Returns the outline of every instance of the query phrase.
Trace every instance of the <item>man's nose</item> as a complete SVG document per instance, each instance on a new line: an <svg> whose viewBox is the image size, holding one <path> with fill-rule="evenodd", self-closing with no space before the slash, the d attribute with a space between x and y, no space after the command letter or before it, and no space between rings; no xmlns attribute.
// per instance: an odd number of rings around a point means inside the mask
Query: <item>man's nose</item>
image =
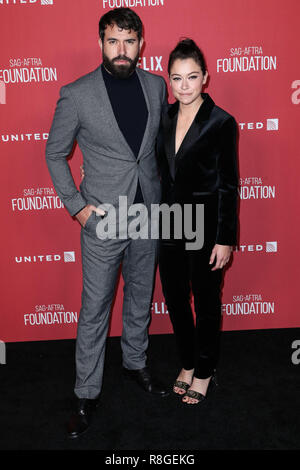
<svg viewBox="0 0 300 470"><path fill-rule="evenodd" d="M119 55L126 55L126 50L125 43L124 43L120 41L119 46Z"/></svg>

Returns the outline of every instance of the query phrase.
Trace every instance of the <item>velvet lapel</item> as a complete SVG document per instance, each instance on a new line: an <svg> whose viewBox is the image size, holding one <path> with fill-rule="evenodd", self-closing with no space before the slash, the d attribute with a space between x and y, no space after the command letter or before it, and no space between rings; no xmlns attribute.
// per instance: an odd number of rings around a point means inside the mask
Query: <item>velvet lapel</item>
<svg viewBox="0 0 300 470"><path fill-rule="evenodd" d="M171 105L164 119L163 128L164 140L164 144L165 154L167 158L170 172L172 178L175 179L175 137L177 120L178 112L178 102Z"/></svg>
<svg viewBox="0 0 300 470"><path fill-rule="evenodd" d="M208 94L202 93L204 100L197 113L178 150L177 154L175 156L175 147L176 129L179 105L178 102L171 106L168 112L169 119L169 123L166 130L166 141L165 139L166 153L168 158L169 166L172 158L172 166L175 167L173 171L174 177L179 165L181 161L189 150L199 138L203 127L205 123L209 118L211 111L215 104Z"/></svg>

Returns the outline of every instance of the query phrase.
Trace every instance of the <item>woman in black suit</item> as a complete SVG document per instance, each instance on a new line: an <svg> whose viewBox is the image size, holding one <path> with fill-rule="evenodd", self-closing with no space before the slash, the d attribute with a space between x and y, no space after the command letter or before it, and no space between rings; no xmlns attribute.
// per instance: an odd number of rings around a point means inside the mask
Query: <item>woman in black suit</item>
<svg viewBox="0 0 300 470"><path fill-rule="evenodd" d="M202 52L192 40L186 39L178 43L170 55L168 69L172 92L176 101L163 116L160 133L158 137L158 155L162 186L162 202L171 205L177 202L183 209L185 204L191 204L194 210L197 204L204 204L204 243L202 249L192 250L187 249L185 239L170 238L161 240L159 265L162 287L177 343L182 368L174 384L173 391L182 396L182 401L188 404L198 404L205 398L209 384L214 381L219 352L219 342L221 311L220 291L223 269L230 259L232 248L236 243L237 221L237 192L238 178L236 158L236 141L237 127L234 118L216 105L208 94L202 92L202 88L208 77L204 58ZM195 322L190 302L191 290L194 298ZM165 220L161 220L162 228Z"/></svg>

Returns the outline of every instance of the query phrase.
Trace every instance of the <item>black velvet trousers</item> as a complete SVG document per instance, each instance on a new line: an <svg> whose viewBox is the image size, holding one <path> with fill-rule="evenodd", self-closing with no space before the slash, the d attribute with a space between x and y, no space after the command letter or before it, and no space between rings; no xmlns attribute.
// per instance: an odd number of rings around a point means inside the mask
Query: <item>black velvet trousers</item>
<svg viewBox="0 0 300 470"><path fill-rule="evenodd" d="M220 292L223 273L221 269L212 271L209 261L213 244L206 244L200 251L186 251L184 240L161 240L160 245L159 268L163 292L174 332L182 368L189 370L195 368L194 377L203 379L211 376L218 362L221 313L221 307ZM191 305L191 294L193 294L195 317Z"/></svg>

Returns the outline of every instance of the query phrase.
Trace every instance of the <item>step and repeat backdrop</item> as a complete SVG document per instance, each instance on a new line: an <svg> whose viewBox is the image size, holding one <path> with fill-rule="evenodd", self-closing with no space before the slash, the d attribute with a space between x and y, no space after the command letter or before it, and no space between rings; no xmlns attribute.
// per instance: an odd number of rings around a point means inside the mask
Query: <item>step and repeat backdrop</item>
<svg viewBox="0 0 300 470"><path fill-rule="evenodd" d="M210 78L207 90L217 104L235 116L239 129L239 241L233 252L233 261L226 271L222 297L222 330L233 330L300 327L297 292L299 275L298 251L299 233L299 182L300 166L299 143L300 84L298 22L300 7L298 0L214 0L207 2L200 0L0 0L0 70L1 234L1 293L0 340L8 342L75 338L81 303L81 281L80 225L67 212L55 191L45 163L45 147L60 87L95 69L101 61L98 39L98 24L101 14L113 8L129 5L142 17L145 30L145 44L139 62L141 68L163 76L168 84L167 65L169 53L181 37L192 37L206 55ZM157 275L152 307L151 334L172 333L168 314ZM121 312L122 308L123 282L121 277L112 309L110 336L120 336L122 327ZM75 182L80 183L81 153L77 146L69 161ZM169 102L174 101L169 88Z"/></svg>

